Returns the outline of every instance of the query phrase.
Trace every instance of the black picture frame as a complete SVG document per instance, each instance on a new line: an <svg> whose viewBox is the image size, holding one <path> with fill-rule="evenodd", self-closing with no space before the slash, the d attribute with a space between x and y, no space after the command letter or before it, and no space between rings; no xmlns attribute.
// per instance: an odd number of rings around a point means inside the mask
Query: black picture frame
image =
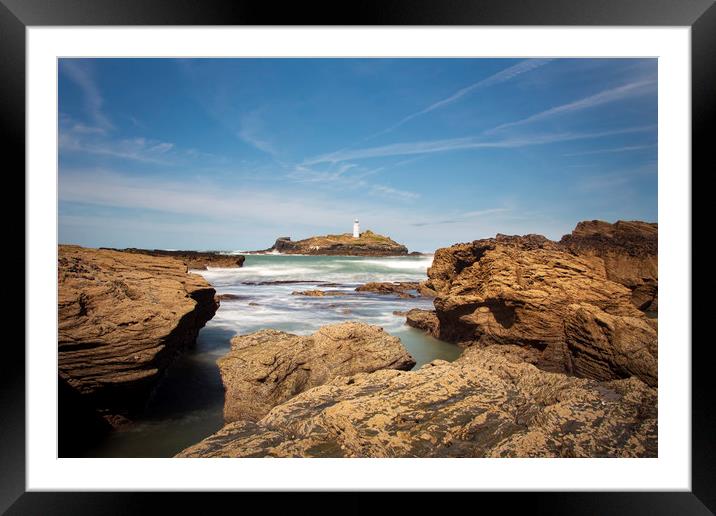
<svg viewBox="0 0 716 516"><path fill-rule="evenodd" d="M420 0L385 0L324 3L252 1L165 0L0 0L0 72L2 76L0 103L2 138L6 145L5 160L14 156L15 170L25 167L25 31L28 26L139 25L427 25L690 26L692 43L692 169L702 169L702 174L713 168L708 152L713 145L707 134L716 106L716 8L712 0L454 0L447 2ZM497 493L472 493L469 505L497 502L501 510L522 508L533 513L566 514L712 514L716 509L716 432L711 364L707 357L709 340L692 345L692 491L684 492ZM187 493L115 493L25 492L25 358L23 348L13 339L6 339L0 386L0 511L9 514L140 514L147 511L147 504L160 503L163 511L187 511ZM256 494L203 493L199 495L204 514L240 500L243 507L267 503ZM353 494L345 497L339 509L328 504L310 504L317 511L363 513L375 508L367 496ZM380 502L385 509L411 510L423 504L421 494L413 493ZM307 494L293 494L289 505L303 505ZM16 244L13 263L19 268L18 249L22 249L23 263L25 245ZM23 243L19 223L12 228ZM668 343L686 348L692 343Z"/></svg>

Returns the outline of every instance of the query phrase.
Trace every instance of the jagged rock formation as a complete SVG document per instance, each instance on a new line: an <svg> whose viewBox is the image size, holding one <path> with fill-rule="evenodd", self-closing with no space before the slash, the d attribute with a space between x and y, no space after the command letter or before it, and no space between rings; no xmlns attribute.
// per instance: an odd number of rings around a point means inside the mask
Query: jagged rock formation
<svg viewBox="0 0 716 516"><path fill-rule="evenodd" d="M200 276L187 273L187 266L181 261L171 258L61 245L58 250L58 309L59 323L58 346L59 377L70 387L82 395L87 403L114 425L140 411L158 378L179 352L193 344L199 330L214 314L218 306L213 288Z"/></svg>
<svg viewBox="0 0 716 516"><path fill-rule="evenodd" d="M595 220L580 222L572 233L561 238L560 244L574 254L585 256L595 256L602 259L607 277L611 280L626 286L632 291L632 301L639 309L650 312L658 312L658 224L637 221L618 221L613 224Z"/></svg>
<svg viewBox="0 0 716 516"><path fill-rule="evenodd" d="M384 332L382 328L357 322L348 322L323 327L310 336L301 336L270 329L235 337L231 340L231 351L218 361L225 392L224 418L228 422L239 420L258 420L275 406L304 391L323 384L338 376L387 369L409 370L416 363L403 347L399 339Z"/></svg>
<svg viewBox="0 0 716 516"><path fill-rule="evenodd" d="M214 252L184 251L162 250L154 250L131 248L125 249L112 249L118 251L152 256L171 257L178 259L184 262L189 269L201 270L205 270L209 267L224 268L231 268L242 267L246 257L242 255L231 255Z"/></svg>
<svg viewBox="0 0 716 516"><path fill-rule="evenodd" d="M222 430L180 453L177 457L655 457L657 453L657 392L636 378L601 382L547 372L497 351L501 346L483 349L470 348L455 362L435 361L416 371L383 370L372 373L338 377L326 384L309 390L274 408L258 421L242 420L226 425Z"/></svg>
<svg viewBox="0 0 716 516"><path fill-rule="evenodd" d="M594 253L575 254L577 248L554 242L539 235L515 236L498 235L494 238L456 245L436 251L426 286L435 291L435 319L426 314L414 313L408 318L408 324L425 328L438 338L465 346L516 345L528 348L532 361L545 370L575 374L598 379L616 379L635 375L651 385L655 385L657 376L657 337L655 325L647 323L643 313L632 304L633 293L630 289L608 277L605 261Z"/></svg>
<svg viewBox="0 0 716 516"><path fill-rule="evenodd" d="M264 252L279 252L285 254L326 255L367 256L403 256L408 254L408 249L403 245L399 244L388 237L374 233L366 229L357 240L351 234L329 235L312 237L297 241L292 241L290 237L280 237L272 247Z"/></svg>

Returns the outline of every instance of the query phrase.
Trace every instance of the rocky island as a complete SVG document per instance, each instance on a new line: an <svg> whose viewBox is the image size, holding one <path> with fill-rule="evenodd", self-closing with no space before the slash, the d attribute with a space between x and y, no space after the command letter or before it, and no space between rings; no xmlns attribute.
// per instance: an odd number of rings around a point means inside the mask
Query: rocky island
<svg viewBox="0 0 716 516"><path fill-rule="evenodd" d="M360 233L358 237L348 233L333 235L316 236L293 242L290 237L281 237L277 239L273 246L262 252L276 252L284 254L329 255L358 256L405 256L409 254L407 247L394 241L388 237L367 230Z"/></svg>

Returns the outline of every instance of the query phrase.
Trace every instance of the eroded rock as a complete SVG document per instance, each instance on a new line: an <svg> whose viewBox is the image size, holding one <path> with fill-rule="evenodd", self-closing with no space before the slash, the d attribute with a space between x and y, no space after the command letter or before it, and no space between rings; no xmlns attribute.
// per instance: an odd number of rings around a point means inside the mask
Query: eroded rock
<svg viewBox="0 0 716 516"><path fill-rule="evenodd" d="M231 351L223 357L218 362L226 393L224 411L224 417L227 422L243 419L256 420L262 417L273 407L304 391L325 383L338 376L373 371L386 368L407 370L415 366L415 361L403 347L399 339L388 334L378 327L356 322L348 322L323 327L312 335L301 336L270 329L246 335L234 337L231 342Z"/></svg>
<svg viewBox="0 0 716 516"><path fill-rule="evenodd" d="M406 322L409 326L423 330L435 338L439 338L440 332L440 324L435 311L434 310L412 309L406 313Z"/></svg>
<svg viewBox="0 0 716 516"><path fill-rule="evenodd" d="M151 256L170 257L178 259L184 262L189 269L205 270L209 267L224 268L233 268L242 267L246 257L242 255L233 255L214 252L187 251L177 250L168 250L127 248L125 249L112 249L118 251L139 254L143 254Z"/></svg>
<svg viewBox="0 0 716 516"><path fill-rule="evenodd" d="M577 255L564 247L539 235L529 235L522 237L499 235L496 237L436 250L433 263L429 269L427 286L437 292L434 302L436 321L426 314L418 312L408 315L408 325L426 329L437 338L457 343L463 346L516 345L531 348L529 355L538 358L535 363L544 370L581 375L598 379L618 379L634 374L653 386L656 379L656 331L645 331L644 314L632 304L633 293L628 287L609 278L602 258L593 254ZM638 350L639 364L632 363L626 368L620 356L622 349ZM573 316L571 305L589 306L590 318ZM594 321L608 321L615 331L596 332L593 326ZM584 351L591 347L595 348L591 354Z"/></svg>
<svg viewBox="0 0 716 516"><path fill-rule="evenodd" d="M632 302L641 310L652 312L658 311L658 224L638 221L618 221L613 224L602 221L594 220L579 222L574 231L561 239L560 244L573 253L584 256L591 255L602 259L607 277L611 280L626 286L632 291Z"/></svg>
<svg viewBox="0 0 716 516"><path fill-rule="evenodd" d="M657 392L636 378L602 382L546 372L510 356L506 356L490 348L483 349L471 348L453 364L438 359L416 371L383 370L334 379L324 385L308 390L277 406L258 421L237 421L177 455L181 457L655 457L657 453Z"/></svg>
<svg viewBox="0 0 716 516"><path fill-rule="evenodd" d="M419 286L418 282L370 282L356 287L355 291L360 292L370 292L383 295L395 295L404 298L412 298L417 297L409 292L413 291L417 291Z"/></svg>
<svg viewBox="0 0 716 516"><path fill-rule="evenodd" d="M98 410L109 422L120 421L140 411L157 380L165 369L182 350L194 343L199 330L214 314L218 306L214 290L202 277L187 272L187 266L181 261L171 258L61 245L58 249L58 306L59 326L58 330L59 372L62 381L85 397L86 404Z"/></svg>

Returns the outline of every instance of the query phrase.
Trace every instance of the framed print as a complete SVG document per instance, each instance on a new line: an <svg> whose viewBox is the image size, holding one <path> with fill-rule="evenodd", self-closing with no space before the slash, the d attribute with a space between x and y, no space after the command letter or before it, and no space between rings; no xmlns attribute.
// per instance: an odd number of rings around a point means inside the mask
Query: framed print
<svg viewBox="0 0 716 516"><path fill-rule="evenodd" d="M3 118L7 143L25 170L25 351L16 346L3 380L2 509L10 514L127 512L179 491L466 491L499 497L494 491L524 491L506 504L550 507L550 513L708 514L713 510L714 430L704 345L692 340L692 169L706 162L708 114L713 113L716 8L708 1L560 2L359 3L351 15L306 6L281 8L249 2L125 3L60 1L51 4L2 0Z"/></svg>

